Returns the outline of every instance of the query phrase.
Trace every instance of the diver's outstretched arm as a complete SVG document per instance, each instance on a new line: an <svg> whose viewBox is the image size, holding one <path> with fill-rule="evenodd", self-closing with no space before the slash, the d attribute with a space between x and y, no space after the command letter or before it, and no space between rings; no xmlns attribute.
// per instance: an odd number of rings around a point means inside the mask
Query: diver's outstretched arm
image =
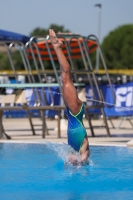
<svg viewBox="0 0 133 200"><path fill-rule="evenodd" d="M78 97L76 89L71 79L70 70L70 66L62 50L62 43L56 36L55 32L51 29L50 28L49 32L51 43L52 44L58 58L58 60L60 64L62 70L62 74L63 92L63 98L65 102L69 108L71 112L75 115L78 113L81 107L82 102L81 101Z"/></svg>

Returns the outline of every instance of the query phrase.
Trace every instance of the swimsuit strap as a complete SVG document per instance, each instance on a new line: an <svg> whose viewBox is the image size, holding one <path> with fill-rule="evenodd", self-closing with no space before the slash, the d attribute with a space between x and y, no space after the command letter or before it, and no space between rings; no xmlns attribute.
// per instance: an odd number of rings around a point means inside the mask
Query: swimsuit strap
<svg viewBox="0 0 133 200"><path fill-rule="evenodd" d="M70 110L69 109L68 107L67 109L68 115L68 119L74 123L75 121L75 120L79 122L81 126L82 125L83 126L82 122L84 111L84 104L82 103L80 110L76 115L72 114Z"/></svg>

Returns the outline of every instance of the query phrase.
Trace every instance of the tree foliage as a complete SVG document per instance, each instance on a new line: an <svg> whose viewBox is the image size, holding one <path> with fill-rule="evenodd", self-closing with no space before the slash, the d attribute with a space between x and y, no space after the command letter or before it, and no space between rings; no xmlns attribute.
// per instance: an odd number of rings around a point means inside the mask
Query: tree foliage
<svg viewBox="0 0 133 200"><path fill-rule="evenodd" d="M7 55L3 53L0 53L0 70L6 70L10 69L10 63Z"/></svg>
<svg viewBox="0 0 133 200"><path fill-rule="evenodd" d="M101 46L108 69L132 69L133 67L133 25L125 25L120 27L109 33L107 37L105 37Z"/></svg>

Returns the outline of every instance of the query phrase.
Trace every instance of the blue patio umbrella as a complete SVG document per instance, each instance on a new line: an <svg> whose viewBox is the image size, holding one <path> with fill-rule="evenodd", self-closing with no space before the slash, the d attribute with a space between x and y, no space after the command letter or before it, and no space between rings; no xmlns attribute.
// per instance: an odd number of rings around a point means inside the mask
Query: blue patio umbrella
<svg viewBox="0 0 133 200"><path fill-rule="evenodd" d="M0 41L7 41L11 42L12 41L18 41L24 43L24 44L29 41L30 37L31 36L28 36L21 34L16 33L4 30L1 30L0 28Z"/></svg>

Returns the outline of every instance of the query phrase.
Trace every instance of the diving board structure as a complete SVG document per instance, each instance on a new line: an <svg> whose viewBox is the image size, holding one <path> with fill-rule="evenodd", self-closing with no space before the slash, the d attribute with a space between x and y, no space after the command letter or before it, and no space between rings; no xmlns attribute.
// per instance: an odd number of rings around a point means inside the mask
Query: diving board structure
<svg viewBox="0 0 133 200"><path fill-rule="evenodd" d="M0 88L7 88L18 89L33 88L45 88L48 87L46 88L51 87L59 87L59 84L57 83L23 83L25 84L21 83L23 84L19 83L15 83L11 84L0 84ZM85 84L83 83L74 83L74 85L79 87L80 86L85 86Z"/></svg>
<svg viewBox="0 0 133 200"><path fill-rule="evenodd" d="M28 103L22 103L22 106L15 105L15 101L13 107L4 105L6 106L0 108L1 112L7 109L12 110L21 110L26 109L33 135L35 135L35 128L32 122L32 118L29 111L33 109L34 110L39 110L41 116L42 124L42 137L44 138L48 134L48 130L46 122L45 117L46 110L57 110L58 114L58 118L57 122L58 126L58 137L61 137L60 123L61 115L62 110L65 110L65 106L62 100L61 105L56 105L52 90L52 87L58 87L60 95L62 93L61 72L60 67L57 61L57 58L53 50L49 40L46 40L46 37L40 37L36 36L31 38L25 44L21 41L11 41L10 43L6 41L0 41L0 45L4 46L6 48L10 63L11 67L16 83L12 84L1 84L1 88L12 88L15 90L23 90L29 87L33 92L34 98L37 106L29 106ZM99 42L97 37L93 35L89 35L88 37L82 37L81 35L65 34L60 34L56 35L63 41L63 50L70 64L72 71L72 79L78 92L81 88L85 88L85 84L80 75L82 74L87 81L87 83L90 87L93 100L94 98L93 104L90 98L85 102L85 113L92 136L95 136L94 129L91 122L91 114L93 109L99 109L104 121L106 131L108 136L110 136L110 132L107 121L104 111L104 106L109 106L104 103L100 103L104 101L102 92L99 87L98 81L96 77L96 73L93 65L91 57L92 53L95 53L97 48L99 49L99 53L104 70L105 69L108 82L115 103L115 96L107 69L100 46ZM26 73L25 75L27 82L22 84L19 83L18 78L19 74L17 73L15 64L12 57L13 53L14 53L13 48L16 48L19 53L23 64L23 68ZM47 72L47 62L50 62L52 69L52 73ZM49 98L46 94L45 88L48 88ZM54 77L54 81L48 77L52 74ZM36 71L36 78L33 72L33 67ZM0 138L4 137L1 130ZM41 90L41 96L39 90Z"/></svg>

